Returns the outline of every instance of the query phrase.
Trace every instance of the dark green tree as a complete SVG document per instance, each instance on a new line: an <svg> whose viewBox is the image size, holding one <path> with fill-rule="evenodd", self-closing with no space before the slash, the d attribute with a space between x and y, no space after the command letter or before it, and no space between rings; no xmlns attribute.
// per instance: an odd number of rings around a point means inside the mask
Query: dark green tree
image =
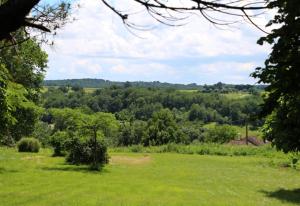
<svg viewBox="0 0 300 206"><path fill-rule="evenodd" d="M268 116L264 129L265 138L272 142L278 149L281 149L286 152L291 151L300 151L300 77L300 1L296 0L277 0L275 1L270 1L269 7L277 9L278 11L273 20L269 22L268 26L275 26L280 28L273 29L271 33L265 37L261 38L258 42L260 44L267 43L272 45L272 51L265 62L265 66L256 69L255 73L251 74L255 77L258 78L260 83L268 84L264 98L264 100L262 116Z"/></svg>
<svg viewBox="0 0 300 206"><path fill-rule="evenodd" d="M0 82L1 86L0 109L0 119L1 124L0 133L0 137L5 139L18 140L23 136L27 136L31 134L38 117L40 110L35 104L38 103L40 94L41 84L43 79L47 61L47 55L44 53L36 42L32 40L28 40L18 47L18 50L12 47L8 47L0 50ZM24 39L23 33L19 33L17 36L18 39ZM0 42L0 47L4 43Z"/></svg>
<svg viewBox="0 0 300 206"><path fill-rule="evenodd" d="M154 113L152 118L149 122L147 131L147 135L143 141L145 146L146 145L160 145L170 143L179 143L183 135L179 129L178 125L176 123L175 119L175 115L168 109L162 109L159 111Z"/></svg>

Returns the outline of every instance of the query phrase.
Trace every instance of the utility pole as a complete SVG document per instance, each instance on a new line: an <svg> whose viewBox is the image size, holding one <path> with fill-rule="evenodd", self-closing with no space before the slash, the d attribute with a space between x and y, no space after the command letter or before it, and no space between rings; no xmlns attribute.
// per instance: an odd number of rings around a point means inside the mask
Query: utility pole
<svg viewBox="0 0 300 206"><path fill-rule="evenodd" d="M93 153L94 160L92 161L94 161L93 165L94 163L93 167L95 167L94 170L97 166L96 167L97 163L97 126L95 125L92 127L93 131L93 141L94 143L93 148L94 152L93 150L94 155Z"/></svg>
<svg viewBox="0 0 300 206"><path fill-rule="evenodd" d="M248 145L248 122L246 118L245 122L246 132L246 138L245 136L246 140L246 144Z"/></svg>

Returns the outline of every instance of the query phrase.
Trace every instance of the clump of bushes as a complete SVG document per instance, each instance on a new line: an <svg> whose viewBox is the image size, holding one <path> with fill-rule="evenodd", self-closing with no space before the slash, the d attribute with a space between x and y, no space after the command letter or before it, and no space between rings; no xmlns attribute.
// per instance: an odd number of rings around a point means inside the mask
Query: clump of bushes
<svg viewBox="0 0 300 206"><path fill-rule="evenodd" d="M66 142L68 137L68 133L63 131L59 131L57 132L51 136L50 141L49 141L54 150L54 152L53 156L65 156L65 142Z"/></svg>
<svg viewBox="0 0 300 206"><path fill-rule="evenodd" d="M107 147L102 138L92 138L86 139L88 138L73 137L66 142L66 149L68 152L68 154L65 160L71 164L82 165L80 164L86 165L90 165L91 170L97 170L101 169L104 165L108 163L109 159L109 157L107 151Z"/></svg>
<svg viewBox="0 0 300 206"><path fill-rule="evenodd" d="M107 147L103 139L103 134L100 132L98 133L99 137L93 137L89 138L77 132L72 133L64 131L58 131L51 136L50 143L54 150L53 156L66 156L66 162L76 165L90 165L91 170L100 170L104 165L108 163L109 159L107 151Z"/></svg>
<svg viewBox="0 0 300 206"><path fill-rule="evenodd" d="M208 128L205 134L205 138L206 142L222 143L226 143L238 137L238 133L235 128L234 128L229 125L215 125L214 127Z"/></svg>
<svg viewBox="0 0 300 206"><path fill-rule="evenodd" d="M33 138L22 138L18 143L17 145L19 153L20 152L31 152L35 153L39 152L39 150L41 145L39 141L37 139Z"/></svg>

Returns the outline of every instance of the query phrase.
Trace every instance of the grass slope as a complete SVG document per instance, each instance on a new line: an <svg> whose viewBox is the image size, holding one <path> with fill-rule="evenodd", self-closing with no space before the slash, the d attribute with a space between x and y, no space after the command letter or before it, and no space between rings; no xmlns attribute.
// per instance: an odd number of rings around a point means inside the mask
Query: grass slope
<svg viewBox="0 0 300 206"><path fill-rule="evenodd" d="M270 167L269 163L271 159L260 157L234 157L190 155L163 153L165 154L158 154L111 153L111 163L101 172L90 172L84 167L65 165L63 158L54 158L50 156L50 151L44 150L40 154L18 153L11 149L0 148L0 206L65 206L80 205L84 206L117 205L126 205L130 206L139 205L143 206L152 205L196 205L221 206L286 205L300 205L300 172L289 168Z"/></svg>

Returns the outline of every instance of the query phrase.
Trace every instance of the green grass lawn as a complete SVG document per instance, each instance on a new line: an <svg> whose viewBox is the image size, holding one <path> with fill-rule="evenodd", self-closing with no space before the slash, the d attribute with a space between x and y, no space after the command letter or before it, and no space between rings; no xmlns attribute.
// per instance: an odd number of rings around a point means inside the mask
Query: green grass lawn
<svg viewBox="0 0 300 206"><path fill-rule="evenodd" d="M176 205L193 206L191 205L225 206L290 205L300 205L300 174L299 170L274 166L270 164L271 159L264 157L234 157L195 155L173 154L168 153L156 154L111 153L111 163L100 172L91 172L84 167L66 165L63 158L51 157L50 150L44 150L37 154L19 153L12 149L0 148L0 206L7 206L64 206L72 206L125 205L132 206L137 205L141 206Z"/></svg>

